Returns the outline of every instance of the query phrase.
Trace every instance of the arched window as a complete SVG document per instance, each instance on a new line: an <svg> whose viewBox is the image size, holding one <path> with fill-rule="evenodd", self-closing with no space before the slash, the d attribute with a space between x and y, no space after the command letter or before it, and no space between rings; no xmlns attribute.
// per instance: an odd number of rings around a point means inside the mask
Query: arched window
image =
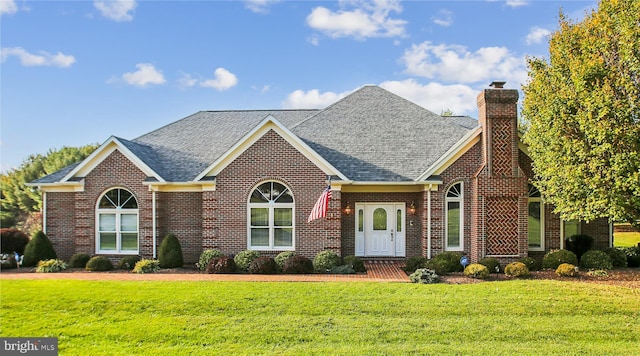
<svg viewBox="0 0 640 356"><path fill-rule="evenodd" d="M463 184L462 182L452 185L447 191L445 199L446 209L446 241L445 250L459 251L463 250L463 235L464 231L463 216Z"/></svg>
<svg viewBox="0 0 640 356"><path fill-rule="evenodd" d="M278 182L270 181L261 184L254 189L251 194L249 199L248 224L248 249L259 250L295 250L294 219L294 199L289 188Z"/></svg>
<svg viewBox="0 0 640 356"><path fill-rule="evenodd" d="M544 206L542 201L540 191L531 184L529 184L528 213L528 245L529 251L544 251Z"/></svg>
<svg viewBox="0 0 640 356"><path fill-rule="evenodd" d="M120 188L116 188L108 191L103 194L98 201L96 212L97 229L96 238L96 249L97 253L123 254L138 254L139 247L138 236L138 206L137 201L131 192Z"/></svg>

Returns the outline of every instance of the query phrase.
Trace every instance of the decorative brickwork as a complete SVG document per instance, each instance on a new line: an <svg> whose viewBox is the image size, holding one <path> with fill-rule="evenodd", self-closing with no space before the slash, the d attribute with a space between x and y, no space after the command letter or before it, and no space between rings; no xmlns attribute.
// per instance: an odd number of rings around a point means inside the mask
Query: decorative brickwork
<svg viewBox="0 0 640 356"><path fill-rule="evenodd" d="M518 240L518 215L519 211L517 198L489 197L486 201L486 255L519 255Z"/></svg>

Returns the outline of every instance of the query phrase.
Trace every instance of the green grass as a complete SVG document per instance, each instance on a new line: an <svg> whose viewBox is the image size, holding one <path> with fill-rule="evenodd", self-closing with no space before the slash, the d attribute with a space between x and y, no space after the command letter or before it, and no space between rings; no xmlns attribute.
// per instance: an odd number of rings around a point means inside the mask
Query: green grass
<svg viewBox="0 0 640 356"><path fill-rule="evenodd" d="M640 337L640 290L630 288L561 281L514 281L459 285L425 285L394 283L163 282L44 280L1 280L2 296L0 314L2 337L58 337L61 355L102 355L155 354L160 355L215 354L344 355L367 354L454 354L529 355L534 354L579 355L617 355L635 353Z"/></svg>
<svg viewBox="0 0 640 356"><path fill-rule="evenodd" d="M633 247L637 246L640 242L640 232L616 232L614 235L614 247Z"/></svg>

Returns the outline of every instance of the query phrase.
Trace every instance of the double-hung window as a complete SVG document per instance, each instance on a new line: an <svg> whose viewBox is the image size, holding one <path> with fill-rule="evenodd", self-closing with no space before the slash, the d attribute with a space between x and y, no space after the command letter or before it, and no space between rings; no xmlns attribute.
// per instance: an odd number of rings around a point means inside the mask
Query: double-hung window
<svg viewBox="0 0 640 356"><path fill-rule="evenodd" d="M445 250L459 251L463 250L464 217L463 212L463 203L464 199L463 192L463 184L462 182L452 185L447 191L445 199L446 209L446 243Z"/></svg>
<svg viewBox="0 0 640 356"><path fill-rule="evenodd" d="M97 227L96 246L97 253L125 254L138 254L139 248L138 235L138 206L137 201L131 192L127 190L119 188L115 188L104 193L98 201L96 212Z"/></svg>
<svg viewBox="0 0 640 356"><path fill-rule="evenodd" d="M528 247L529 251L544 251L544 206L542 201L540 192L533 185L529 184L528 213Z"/></svg>
<svg viewBox="0 0 640 356"><path fill-rule="evenodd" d="M278 182L270 181L261 184L253 190L249 199L248 234L248 249L257 250L295 250L294 220L294 199L289 188Z"/></svg>

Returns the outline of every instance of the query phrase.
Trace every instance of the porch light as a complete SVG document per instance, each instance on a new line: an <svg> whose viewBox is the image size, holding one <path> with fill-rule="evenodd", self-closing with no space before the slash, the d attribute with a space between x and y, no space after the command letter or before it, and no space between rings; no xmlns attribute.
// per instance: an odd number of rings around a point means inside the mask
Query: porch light
<svg viewBox="0 0 640 356"><path fill-rule="evenodd" d="M408 208L408 210L409 214L414 215L415 215L416 211L416 207L415 206L414 201L412 201Z"/></svg>
<svg viewBox="0 0 640 356"><path fill-rule="evenodd" d="M347 202L345 209L344 207L344 212L346 215L350 215L352 213L352 209L350 205L350 202Z"/></svg>

